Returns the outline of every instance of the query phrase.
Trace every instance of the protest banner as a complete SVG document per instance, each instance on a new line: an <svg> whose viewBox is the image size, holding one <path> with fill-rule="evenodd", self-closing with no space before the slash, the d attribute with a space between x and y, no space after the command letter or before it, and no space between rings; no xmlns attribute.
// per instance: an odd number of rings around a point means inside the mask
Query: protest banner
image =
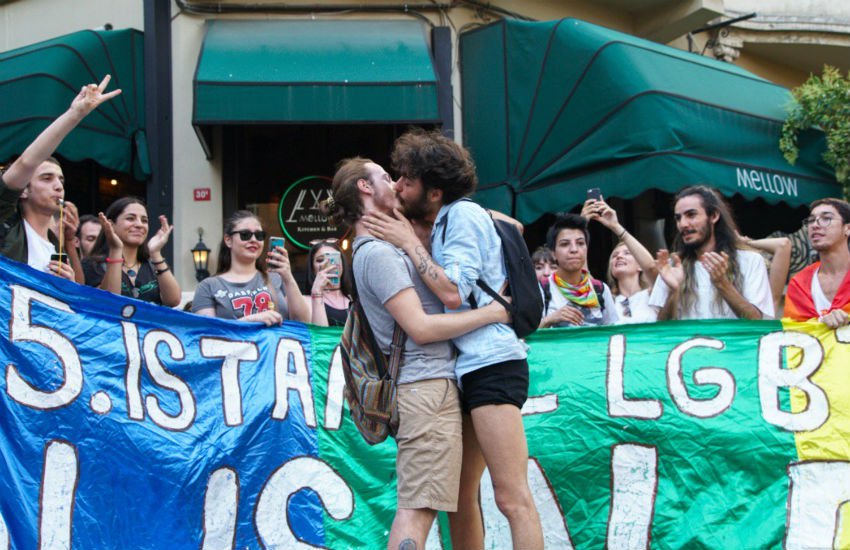
<svg viewBox="0 0 850 550"><path fill-rule="evenodd" d="M289 323L273 328L201 317L108 294L0 259L0 549L108 549L379 548L385 546L395 507L394 443L368 447L347 417L338 350L339 330ZM850 329L830 330L817 323L706 321L539 331L530 338L531 395L523 410L529 446L529 480L542 520L547 548L848 548L850 536ZM481 496L488 548L509 548L510 529L494 503L492 484L485 473ZM450 548L446 518L441 516L429 536L427 548Z"/></svg>

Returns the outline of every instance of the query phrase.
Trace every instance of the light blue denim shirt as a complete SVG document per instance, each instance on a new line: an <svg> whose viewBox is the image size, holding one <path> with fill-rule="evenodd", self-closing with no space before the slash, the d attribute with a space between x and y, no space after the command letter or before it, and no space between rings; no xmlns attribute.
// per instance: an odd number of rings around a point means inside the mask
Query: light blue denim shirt
<svg viewBox="0 0 850 550"><path fill-rule="evenodd" d="M442 266L448 279L456 285L463 302L457 310L446 309L447 313L470 310L469 297L471 293L479 307L490 303L493 299L475 284L479 277L492 288L498 290L504 286L506 279L501 243L489 214L482 207L468 200L459 200L442 207L437 216L432 231L432 256L435 262ZM490 324L452 340L459 351L456 366L456 373L458 380L465 374L481 368L506 361L527 358L526 345L518 339L512 328L505 324ZM448 223L444 242L442 228Z"/></svg>

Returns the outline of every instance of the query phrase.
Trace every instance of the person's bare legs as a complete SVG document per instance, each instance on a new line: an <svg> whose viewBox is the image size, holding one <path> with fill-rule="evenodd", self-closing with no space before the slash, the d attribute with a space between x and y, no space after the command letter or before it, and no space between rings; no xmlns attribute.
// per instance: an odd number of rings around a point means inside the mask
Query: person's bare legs
<svg viewBox="0 0 850 550"><path fill-rule="evenodd" d="M482 550L484 546L484 529L479 497L480 480L485 467L484 458L479 447L471 418L468 414L464 414L462 431L463 437L463 454L457 512L448 514L452 548L460 550Z"/></svg>
<svg viewBox="0 0 850 550"><path fill-rule="evenodd" d="M528 449L520 409L513 405L503 404L485 405L472 409L471 414L475 434L492 479L497 508L507 517L511 529L513 548L524 550L543 549L543 539L541 523L527 482Z"/></svg>
<svg viewBox="0 0 850 550"><path fill-rule="evenodd" d="M398 508L391 529L387 549L392 550L419 550L424 549L428 533L436 515L434 510L424 508L420 509L408 509Z"/></svg>

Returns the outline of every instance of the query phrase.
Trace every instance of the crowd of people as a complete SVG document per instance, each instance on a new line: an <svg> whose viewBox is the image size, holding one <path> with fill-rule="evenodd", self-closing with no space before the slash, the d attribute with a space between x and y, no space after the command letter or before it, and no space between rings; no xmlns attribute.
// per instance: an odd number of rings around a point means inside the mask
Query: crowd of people
<svg viewBox="0 0 850 550"><path fill-rule="evenodd" d="M850 293L850 255L847 250L850 234L850 205L840 198L823 198L811 204L812 215L802 221L819 259L789 281L787 297L785 291L790 268L791 240L783 237L752 239L740 236L728 205L716 190L702 185L685 187L674 198L673 205L677 231L673 252L661 248L655 256L619 223L616 212L601 199L590 199L584 205L581 215L567 214L558 219L549 230L546 246L537 249L532 256L546 303L541 328L651 322L680 319L770 319L785 316L801 321L815 318L834 328L846 323L850 302L844 292ZM599 222L619 239L608 258L607 283L593 278L587 267L589 240L588 224L592 221ZM807 307L803 315L796 302L806 295L819 297L817 311ZM824 295L819 288L820 281L830 285L830 292Z"/></svg>
<svg viewBox="0 0 850 550"><path fill-rule="evenodd" d="M438 133L414 129L397 139L391 157L395 179L376 162L359 157L342 160L334 177L330 197L323 206L331 221L354 235L352 265L334 239L314 242L308 256L306 293L298 287L286 249L273 241L266 248L267 232L257 215L240 209L225 220L216 273L198 284L191 309L196 314L274 326L287 319L327 326L343 326L355 292L382 351L388 355L396 325L405 333L398 389L397 511L389 537L389 548L422 548L437 511L448 511L454 548L483 548L484 535L478 493L483 469L489 467L498 508L508 519L515 548L542 548L542 528L527 481L527 447L521 414L529 388L528 345L513 331L507 310L479 287L479 281L495 289L505 288L507 269L492 217L519 223L467 200L477 186L476 168L467 149ZM655 256L620 222L616 211L598 194L587 201L579 214L561 214L547 232L546 243L532 254L544 304L541 328L640 323L679 319L769 319L781 312L795 320L815 320L835 329L848 324L850 298L850 204L834 197L815 201L803 223L819 259L791 278L785 293L792 247L786 238L754 240L739 235L729 206L715 189L700 185L683 188L672 201L677 234L671 250L659 250ZM145 203L133 197L119 198L102 213L80 217L74 205L64 200L64 178L60 164L51 156L64 137L87 115L121 91L106 92L110 77L84 87L69 106L0 176L0 254L38 270L129 297L173 307L181 301L181 289L162 253L173 229L163 215L153 236ZM605 282L588 270L591 222L603 225L617 240L609 259ZM758 250L772 255L768 264Z"/></svg>

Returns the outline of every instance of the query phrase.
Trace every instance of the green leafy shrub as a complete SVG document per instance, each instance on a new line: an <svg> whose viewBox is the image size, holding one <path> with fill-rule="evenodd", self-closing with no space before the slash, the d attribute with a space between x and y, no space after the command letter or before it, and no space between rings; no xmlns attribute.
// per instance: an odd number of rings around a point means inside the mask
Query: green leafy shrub
<svg viewBox="0 0 850 550"><path fill-rule="evenodd" d="M809 79L791 92L796 101L791 105L789 115L783 126L779 146L786 160L793 165L798 158L799 150L797 140L798 133L814 126L824 131L828 149L823 155L824 160L834 169L837 181L843 185L845 197L850 196L850 74L844 78L839 70L828 65L824 67L822 76L811 75Z"/></svg>

